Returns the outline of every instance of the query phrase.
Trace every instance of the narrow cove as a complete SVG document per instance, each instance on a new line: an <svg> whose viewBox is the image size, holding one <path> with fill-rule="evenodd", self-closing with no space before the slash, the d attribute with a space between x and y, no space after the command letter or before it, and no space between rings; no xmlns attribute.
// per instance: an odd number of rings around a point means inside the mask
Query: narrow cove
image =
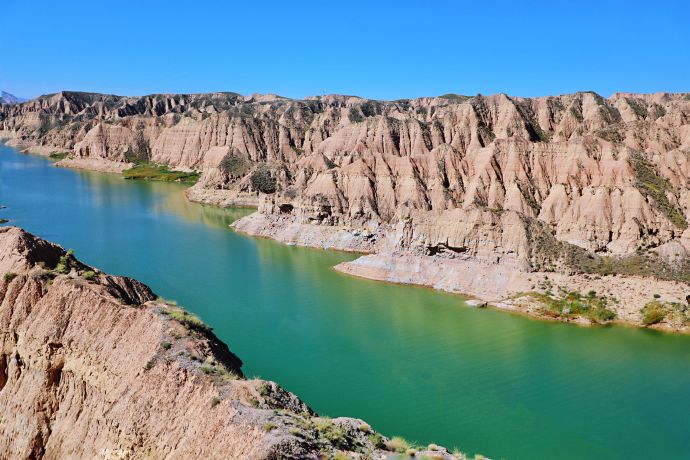
<svg viewBox="0 0 690 460"><path fill-rule="evenodd" d="M398 434L423 443L432 441L497 458L557 458L685 457L690 450L687 415L690 409L690 337L620 327L588 328L537 321L496 311L468 309L460 297L408 286L397 286L351 278L329 268L356 255L287 246L234 234L227 225L252 210L204 207L185 201L181 185L124 180L119 176L53 168L48 160L21 154L0 145L0 191L1 217L42 237L74 249L79 258L106 271L136 277L165 297L175 300L204 319L243 361L246 373L274 380L300 396L320 414L362 417L386 434Z"/></svg>

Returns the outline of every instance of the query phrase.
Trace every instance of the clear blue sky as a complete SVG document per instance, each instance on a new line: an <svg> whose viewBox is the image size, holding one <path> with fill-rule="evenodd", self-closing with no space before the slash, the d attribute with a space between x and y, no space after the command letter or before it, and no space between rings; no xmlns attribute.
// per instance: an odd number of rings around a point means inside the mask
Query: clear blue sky
<svg viewBox="0 0 690 460"><path fill-rule="evenodd" d="M458 2L438 0L398 1L311 1L103 0L0 0L0 88L25 98L66 89L135 95L164 92L182 93L220 91L275 93L294 98L327 93L353 94L371 98L392 99L454 93L474 95L502 92L522 96L559 94L591 89L607 97L614 91L649 92L690 92L690 7L688 1L488 1Z"/></svg>

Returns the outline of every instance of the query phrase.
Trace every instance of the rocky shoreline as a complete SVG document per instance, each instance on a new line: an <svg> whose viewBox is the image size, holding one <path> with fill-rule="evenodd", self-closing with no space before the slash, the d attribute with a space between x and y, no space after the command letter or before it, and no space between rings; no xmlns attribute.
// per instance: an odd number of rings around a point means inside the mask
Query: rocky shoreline
<svg viewBox="0 0 690 460"><path fill-rule="evenodd" d="M278 219L256 212L240 219L230 226L237 231L251 236L270 238L285 244L360 253L365 254L352 261L339 264L333 269L345 274L378 281L421 286L478 299L478 304L525 315L533 318L587 325L616 323L678 333L690 333L686 296L690 290L683 282L657 279L653 280L654 286L650 292L650 278L641 276L573 274L554 272L529 272L522 269L519 264L510 262L494 263L474 257L445 257L399 253L391 250L390 236L380 230L377 235L366 231L302 224ZM607 306L616 316L610 319L595 319L574 313L556 314L547 307L543 294L559 290L584 294L594 291L598 296L609 299ZM670 311L668 317L652 324L645 324L642 308L651 302L674 306L681 311ZM558 295L552 295L553 300L558 300Z"/></svg>

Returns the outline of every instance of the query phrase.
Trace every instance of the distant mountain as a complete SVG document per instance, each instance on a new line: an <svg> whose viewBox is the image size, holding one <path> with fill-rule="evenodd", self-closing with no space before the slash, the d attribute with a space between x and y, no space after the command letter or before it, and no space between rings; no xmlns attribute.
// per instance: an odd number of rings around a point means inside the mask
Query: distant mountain
<svg viewBox="0 0 690 460"><path fill-rule="evenodd" d="M26 101L27 99L17 97L12 94L8 93L4 91L0 91L0 103L9 104L16 104L21 103Z"/></svg>

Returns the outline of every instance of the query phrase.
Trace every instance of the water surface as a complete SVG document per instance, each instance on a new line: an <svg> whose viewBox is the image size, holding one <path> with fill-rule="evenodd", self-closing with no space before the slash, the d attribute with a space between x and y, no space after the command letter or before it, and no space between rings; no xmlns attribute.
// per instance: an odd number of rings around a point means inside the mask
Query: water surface
<svg viewBox="0 0 690 460"><path fill-rule="evenodd" d="M234 234L227 225L250 210L224 210L186 202L182 185L126 181L118 176L54 168L49 161L0 146L0 204L6 205L0 216L42 237L74 249L79 258L110 273L125 274L146 282L161 296L172 299L201 316L243 361L246 373L277 381L301 397L321 414L361 417L386 434L397 434L425 443L434 442L497 458L523 459L544 458L690 458L690 337L620 327L588 328L532 320L502 312L467 308L460 297L421 288L392 285L348 277L331 270L332 265L356 257L348 254L294 247Z"/></svg>

